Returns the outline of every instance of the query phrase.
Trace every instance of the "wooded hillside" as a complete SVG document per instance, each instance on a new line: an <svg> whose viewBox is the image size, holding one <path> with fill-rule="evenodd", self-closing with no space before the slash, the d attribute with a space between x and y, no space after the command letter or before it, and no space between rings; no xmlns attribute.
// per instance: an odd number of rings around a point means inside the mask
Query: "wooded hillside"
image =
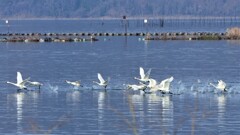
<svg viewBox="0 0 240 135"><path fill-rule="evenodd" d="M120 17L123 15L134 17L151 16L202 16L240 16L240 0L1 0L0 5L0 17L5 18L9 17L10 18L80 18L103 17Z"/></svg>

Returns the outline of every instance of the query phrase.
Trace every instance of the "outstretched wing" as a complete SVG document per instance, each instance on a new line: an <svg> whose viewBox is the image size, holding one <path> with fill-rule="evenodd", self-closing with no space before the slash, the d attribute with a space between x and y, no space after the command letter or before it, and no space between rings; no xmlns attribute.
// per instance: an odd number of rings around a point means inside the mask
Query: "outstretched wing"
<svg viewBox="0 0 240 135"><path fill-rule="evenodd" d="M19 84L23 82L22 76L20 72L17 72L17 84Z"/></svg>
<svg viewBox="0 0 240 135"><path fill-rule="evenodd" d="M140 69L140 75L141 79L144 79L145 77L144 69L142 67L138 68Z"/></svg>
<svg viewBox="0 0 240 135"><path fill-rule="evenodd" d="M149 77L151 73L151 67L145 75L145 79L149 79Z"/></svg>
<svg viewBox="0 0 240 135"><path fill-rule="evenodd" d="M157 81L154 79L149 79L149 87L155 87L157 85Z"/></svg>
<svg viewBox="0 0 240 135"><path fill-rule="evenodd" d="M98 78L100 82L100 83L104 83L105 81L100 73L98 73Z"/></svg>
<svg viewBox="0 0 240 135"><path fill-rule="evenodd" d="M20 83L18 84L22 85L26 85L24 84L27 83L30 79L30 77L28 77L28 78L24 80Z"/></svg>
<svg viewBox="0 0 240 135"><path fill-rule="evenodd" d="M159 85L160 89L162 90L169 91L170 85L170 84L173 80L175 78L171 77L169 78L168 78L162 81L161 82Z"/></svg>

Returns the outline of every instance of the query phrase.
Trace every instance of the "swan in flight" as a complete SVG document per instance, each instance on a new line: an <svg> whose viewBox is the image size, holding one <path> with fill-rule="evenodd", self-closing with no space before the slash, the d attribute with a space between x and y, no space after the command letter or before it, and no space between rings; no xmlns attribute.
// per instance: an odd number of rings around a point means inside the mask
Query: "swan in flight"
<svg viewBox="0 0 240 135"><path fill-rule="evenodd" d="M11 84L19 88L19 90L25 89L26 91L27 89L28 88L24 85L30 80L30 77L24 80L23 80L22 76L20 72L17 72L17 83L15 83L7 81L8 84Z"/></svg>
<svg viewBox="0 0 240 135"><path fill-rule="evenodd" d="M98 76L99 82L93 81L93 83L95 83L99 85L100 86L102 86L106 89L107 86L110 79L109 80L109 77L107 81L103 79L102 75L99 73L98 72Z"/></svg>
<svg viewBox="0 0 240 135"><path fill-rule="evenodd" d="M80 82L81 81L74 81L74 82L66 80L65 82L76 87L83 87Z"/></svg>
<svg viewBox="0 0 240 135"><path fill-rule="evenodd" d="M209 84L219 90L224 91L222 92L227 92L226 85L226 83L224 81L220 80L218 80L218 84L216 85L215 85L211 83Z"/></svg>
<svg viewBox="0 0 240 135"><path fill-rule="evenodd" d="M171 94L172 94L170 91L170 86L171 82L175 79L173 77L169 77L171 78L168 78L162 81L161 82L158 86L158 89L164 94L168 93Z"/></svg>
<svg viewBox="0 0 240 135"><path fill-rule="evenodd" d="M140 90L145 91L145 90L147 87L148 86L142 83L138 84L140 85L134 85L136 84L132 85L129 85L131 84L127 85L127 89L136 90Z"/></svg>
<svg viewBox="0 0 240 135"><path fill-rule="evenodd" d="M33 81L35 82L29 81L26 82L30 84L30 85L38 87L39 89L40 91L40 89L43 84L39 82Z"/></svg>
<svg viewBox="0 0 240 135"><path fill-rule="evenodd" d="M143 68L141 67L139 68L140 72L140 78L135 77L134 79L144 82L148 82L149 81L149 77L151 72L151 68L148 70L146 74L145 73Z"/></svg>

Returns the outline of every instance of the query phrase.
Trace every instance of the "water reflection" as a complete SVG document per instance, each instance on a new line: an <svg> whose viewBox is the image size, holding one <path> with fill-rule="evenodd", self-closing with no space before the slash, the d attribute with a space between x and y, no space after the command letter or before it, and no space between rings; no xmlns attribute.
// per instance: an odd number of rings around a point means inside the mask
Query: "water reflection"
<svg viewBox="0 0 240 135"><path fill-rule="evenodd" d="M20 134L21 134L23 130L22 125L23 111L23 102L25 94L23 93L18 93L15 95L16 99L16 105L17 109L16 107L17 113L17 133Z"/></svg>
<svg viewBox="0 0 240 135"><path fill-rule="evenodd" d="M147 99L148 106L147 111L147 115L149 119L150 124L151 123L155 123L156 121L156 120L155 116L158 115L159 115L159 109L161 105L161 97L156 95L157 94L151 94L147 96L148 100Z"/></svg>
<svg viewBox="0 0 240 135"><path fill-rule="evenodd" d="M99 131L103 131L104 125L104 112L105 108L104 110L105 104L106 92L98 92L98 129ZM101 135L101 133L98 134Z"/></svg>
<svg viewBox="0 0 240 135"><path fill-rule="evenodd" d="M137 115L139 120L138 120L136 125L136 123L132 123L135 124L135 128L136 128L137 125L140 134L143 132L140 130L145 128L144 122L145 123L144 103L144 96L140 94L134 94L132 95L128 95L129 99L128 101L130 102L130 101L132 102L128 104L133 104L128 106L131 107L132 105L135 109L136 110L132 110L132 119L135 120L135 121L132 122L136 122L136 118ZM134 129L133 133L134 132L138 131L135 129Z"/></svg>
<svg viewBox="0 0 240 135"><path fill-rule="evenodd" d="M76 103L76 104L80 102L80 92L78 91L74 91L72 92L68 92L66 95L66 97L67 101L71 102Z"/></svg>
<svg viewBox="0 0 240 135"><path fill-rule="evenodd" d="M168 129L173 129L173 121L174 109L173 102L171 100L171 96L169 95L165 95L167 96L163 96L162 99L162 111L161 109L162 113L161 111L162 117L161 115L163 125L162 123L162 125L163 131L162 129L162 134L171 134L168 132L172 131Z"/></svg>
<svg viewBox="0 0 240 135"><path fill-rule="evenodd" d="M218 107L218 126L219 130L224 129L225 121L225 110L226 100L226 96L222 94L223 95L218 95L217 99L218 105L217 103Z"/></svg>

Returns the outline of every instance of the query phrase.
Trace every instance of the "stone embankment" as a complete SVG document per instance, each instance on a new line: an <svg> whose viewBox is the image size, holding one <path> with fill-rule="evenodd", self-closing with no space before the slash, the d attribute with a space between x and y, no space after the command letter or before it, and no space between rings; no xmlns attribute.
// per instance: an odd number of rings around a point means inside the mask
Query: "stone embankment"
<svg viewBox="0 0 240 135"><path fill-rule="evenodd" d="M39 33L18 33L0 34L0 42L77 42L94 41L98 41L97 37L104 36L135 36L144 37L145 40L230 40L235 38L233 38L228 36L227 33L222 33L202 32L196 32L192 33L182 32L169 32L167 33L43 33L45 34Z"/></svg>

